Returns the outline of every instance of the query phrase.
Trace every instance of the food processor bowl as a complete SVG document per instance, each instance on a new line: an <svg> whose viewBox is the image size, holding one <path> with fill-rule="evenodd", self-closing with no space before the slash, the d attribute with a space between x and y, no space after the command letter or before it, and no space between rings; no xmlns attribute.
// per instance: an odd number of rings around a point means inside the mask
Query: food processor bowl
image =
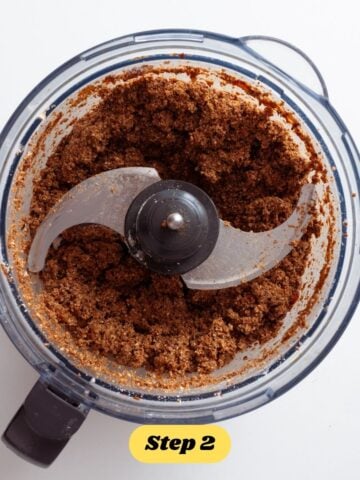
<svg viewBox="0 0 360 480"><path fill-rule="evenodd" d="M5 432L5 441L26 457L45 465L50 463L80 425L90 408L124 419L140 423L209 423L239 415L259 407L279 396L304 378L328 353L344 331L358 304L360 259L359 252L359 153L346 126L330 103L323 78L311 60L297 48L274 38L255 36L236 38L196 30L160 30L137 33L101 44L71 59L48 76L24 99L4 128L0 137L1 252L0 287L0 316L3 327L18 350L39 373L40 379ZM196 379L176 388L167 385L166 379L158 384L146 383L146 371L134 371L129 381L116 382L109 376L97 374L89 368L82 368L77 361L58 348L41 328L19 282L18 269L26 270L26 258L21 246L26 235L21 220L30 210L32 179L43 168L50 153L69 131L73 120L82 116L100 100L93 94L92 85L101 83L107 76L131 71L144 66L177 67L187 65L204 68L215 78L221 72L239 80L239 85L258 85L284 105L289 113L289 118L299 122L322 157L329 181L318 187L319 198L331 198L323 207L324 224L320 238L314 240L311 259L304 274L302 295L285 318L283 327L276 338L266 344L241 353L228 365L210 375L206 384L197 383ZM35 409L39 415L25 426L24 418ZM40 285L29 276L28 283L35 292ZM35 446L30 450L23 437L34 440ZM311 73L306 80L297 78L306 70ZM282 64L281 59L284 54L291 57ZM298 65L290 74L287 66Z"/></svg>

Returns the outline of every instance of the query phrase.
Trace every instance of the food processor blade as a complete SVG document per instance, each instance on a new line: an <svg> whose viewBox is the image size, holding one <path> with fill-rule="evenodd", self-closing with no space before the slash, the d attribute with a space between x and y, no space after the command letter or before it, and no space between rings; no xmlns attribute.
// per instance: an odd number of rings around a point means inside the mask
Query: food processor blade
<svg viewBox="0 0 360 480"><path fill-rule="evenodd" d="M31 246L28 258L28 267L31 272L40 272L44 267L48 250L55 239L65 230L76 225L88 223L101 224L114 230L124 236L124 223L126 214L134 198L146 187L160 180L157 172L154 168L136 167L114 169L91 177L77 185L64 195L60 201L51 210L37 230Z"/></svg>
<svg viewBox="0 0 360 480"><path fill-rule="evenodd" d="M188 288L201 290L218 289L234 286L253 279L272 268L290 253L296 241L300 240L311 218L310 207L314 201L315 189L314 184L307 184L302 187L300 198L294 211L287 221L272 230L257 233L241 231L221 221L218 241L212 253L205 262L182 277Z"/></svg>
<svg viewBox="0 0 360 480"><path fill-rule="evenodd" d="M293 213L286 222L271 230L263 232L245 232L231 226L220 220L218 237L212 251L201 264L181 275L188 288L204 290L228 288L255 278L273 267L289 254L295 242L300 240L311 217L310 208L314 200L315 188L314 184L306 184L302 188L298 203ZM44 267L48 250L55 239L66 229L79 224L92 223L104 225L125 236L126 224L126 217L135 198L149 186L161 180L155 168L131 167L111 170L91 177L77 185L63 196L60 202L55 205L37 230L28 257L28 267L31 272L40 272ZM145 264L138 252L133 257Z"/></svg>

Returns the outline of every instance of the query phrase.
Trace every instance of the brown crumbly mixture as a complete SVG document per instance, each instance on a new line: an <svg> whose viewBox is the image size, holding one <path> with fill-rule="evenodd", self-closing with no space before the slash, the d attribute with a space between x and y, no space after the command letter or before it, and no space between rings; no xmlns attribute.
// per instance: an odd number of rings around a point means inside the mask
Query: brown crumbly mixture
<svg viewBox="0 0 360 480"><path fill-rule="evenodd" d="M64 138L49 159L35 185L29 222L32 235L50 208L65 192L86 178L109 169L132 166L155 167L163 179L172 178L188 181L200 186L213 198L222 219L244 230L262 231L273 228L287 219L296 204L302 184L316 167L316 162L307 161L288 131L272 118L273 107L245 101L244 97L235 93L219 91L195 78L189 82L146 74L115 87L92 112L74 123L71 133ZM156 373L182 374L190 372L207 373L225 365L238 353L256 344L263 344L277 334L287 313L299 297L302 276L310 250L310 237L318 232L319 227L313 222L291 253L275 268L252 281L237 287L214 291L197 291L187 289L179 277L166 277L151 272L137 263L129 254L119 235L103 227L94 225L78 226L64 232L60 246L50 250L45 269L41 274L44 287L44 301L53 321L61 324L69 331L78 347L131 367L143 367Z"/></svg>

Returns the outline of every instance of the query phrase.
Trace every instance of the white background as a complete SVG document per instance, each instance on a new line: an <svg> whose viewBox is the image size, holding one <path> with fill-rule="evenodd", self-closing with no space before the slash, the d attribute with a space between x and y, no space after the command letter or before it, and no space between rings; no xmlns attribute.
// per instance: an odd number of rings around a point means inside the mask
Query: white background
<svg viewBox="0 0 360 480"><path fill-rule="evenodd" d="M294 1L267 0L174 1L69 0L56 1L34 0L3 0L1 4L0 25L0 129L26 94L47 74L69 58L81 51L106 40L137 31L155 28L198 28L238 36L253 34L273 35L290 41L308 53L318 66L327 81L331 101L345 121L358 144L360 139L359 102L360 52L359 1L308 0ZM128 438L135 425L92 413L50 470L45 471L22 461L0 444L0 478L8 480L28 480L49 478L53 480L112 479L130 478L145 479L214 479L218 477L249 480L312 480L358 480L360 476L360 326L359 311L335 348L320 366L295 388L276 401L252 413L222 423L232 437L232 450L226 460L216 465L145 465L136 462L128 452ZM23 360L0 328L0 432L4 429L36 379L36 374Z"/></svg>

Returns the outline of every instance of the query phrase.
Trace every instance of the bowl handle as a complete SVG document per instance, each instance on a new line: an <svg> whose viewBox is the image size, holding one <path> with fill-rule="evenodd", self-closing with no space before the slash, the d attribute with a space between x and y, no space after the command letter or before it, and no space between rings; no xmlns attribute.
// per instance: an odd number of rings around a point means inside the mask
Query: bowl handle
<svg viewBox="0 0 360 480"><path fill-rule="evenodd" d="M238 40L242 47L254 56L262 61L267 63L273 68L297 84L302 88L312 92L314 94L323 97L326 101L329 98L326 84L323 77L318 68L312 60L302 50L286 41L271 36L253 35L241 37ZM297 75L291 75L287 72L288 66L287 64L284 70L278 66L278 59L277 57L274 64L269 57L275 55L268 52L264 53L259 52L258 47L262 47L265 43L269 44L273 43L278 44L292 53L296 53L299 56L311 67L312 71L315 75L319 90L317 93L297 79Z"/></svg>
<svg viewBox="0 0 360 480"><path fill-rule="evenodd" d="M49 466L63 449L71 437L79 428L87 416L88 409L82 405L72 403L64 396L60 396L47 385L38 380L13 418L4 433L2 439L7 446L20 456L33 463L43 467Z"/></svg>

